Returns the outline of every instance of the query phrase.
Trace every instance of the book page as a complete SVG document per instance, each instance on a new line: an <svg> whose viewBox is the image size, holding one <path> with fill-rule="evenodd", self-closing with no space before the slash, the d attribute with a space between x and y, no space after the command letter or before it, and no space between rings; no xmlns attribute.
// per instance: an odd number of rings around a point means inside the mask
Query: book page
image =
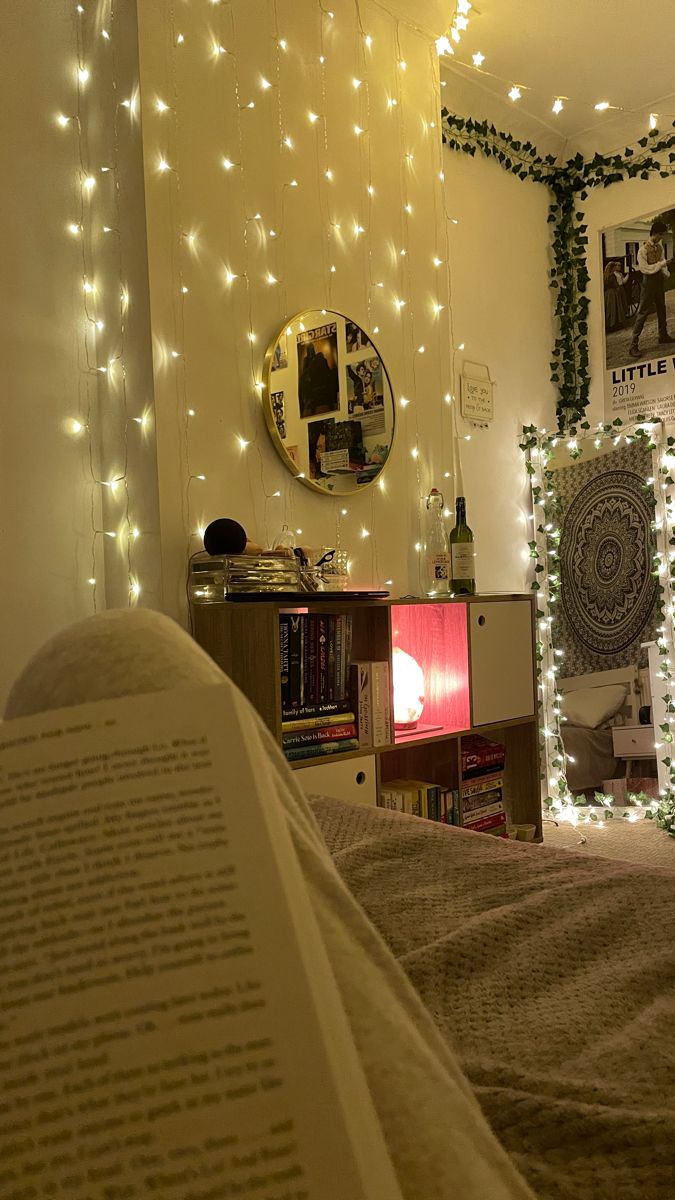
<svg viewBox="0 0 675 1200"><path fill-rule="evenodd" d="M210 686L79 706L0 725L0 1194L4 1200L143 1200L156 1196L164 1200L398 1200L400 1194L311 908L255 720L233 688Z"/></svg>

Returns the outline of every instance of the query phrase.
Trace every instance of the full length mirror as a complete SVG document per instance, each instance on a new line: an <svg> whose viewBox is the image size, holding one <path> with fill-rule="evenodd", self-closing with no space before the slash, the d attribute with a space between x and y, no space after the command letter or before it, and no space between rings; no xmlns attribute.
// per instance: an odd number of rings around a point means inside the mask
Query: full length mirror
<svg viewBox="0 0 675 1200"><path fill-rule="evenodd" d="M288 469L302 482L320 492L340 495L353 494L376 481L388 458L394 437L395 419L394 397L386 368L369 334L353 321L339 313L324 309L303 311L286 324L271 344L264 363L263 398L266 422L275 447Z"/></svg>
<svg viewBox="0 0 675 1200"><path fill-rule="evenodd" d="M669 552L663 536L665 510L663 433L658 422L637 427L608 425L570 437L534 439L529 448L534 466L535 536L533 556L538 559L540 633L544 657L542 675L543 716L548 738L548 790L555 799L558 781L576 805L593 804L601 794L619 805L630 805L632 795L655 800L658 794L657 749L661 693L651 651L660 635L659 583L670 584L662 569Z"/></svg>

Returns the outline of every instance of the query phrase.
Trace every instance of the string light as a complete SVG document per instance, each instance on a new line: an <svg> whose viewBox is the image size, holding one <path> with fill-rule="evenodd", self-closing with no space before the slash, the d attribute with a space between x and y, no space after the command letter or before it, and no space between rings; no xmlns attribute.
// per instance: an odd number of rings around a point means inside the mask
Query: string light
<svg viewBox="0 0 675 1200"><path fill-rule="evenodd" d="M400 184L393 184L397 207L412 218L414 206L416 222L419 221L422 236L428 238L436 226L432 218L434 211L441 212L443 172L440 169L441 143L435 137L422 142L413 131L411 118L417 106L415 85L428 68L428 43L419 36L414 24L407 25L418 40L409 39L405 42L405 58L399 41L400 28L407 23L392 20L391 29L395 33L394 52L387 61L384 46L393 44L379 37L375 40L361 29L362 48L357 59L350 63L350 54L347 54L348 37L343 37L349 10L339 13L342 45L331 46L330 54L326 45L316 46L309 52L309 32L303 50L307 52L307 62L330 64L334 75L339 61L352 112L345 112L346 130L351 126L357 139L366 135L359 149L358 193L362 204L347 216L344 206L347 187L355 172L345 173L346 183L337 172L338 183L328 153L332 114L325 104L326 89L305 95L305 101L297 111L307 113L309 124L319 126L318 136L310 140L320 186L323 190L322 202L328 215L320 235L325 238L322 270L327 289L339 265L342 277L343 253L347 269L351 252L354 262L365 264L367 282L366 301L368 312L364 327L377 333L382 325L385 340L388 337L396 349L391 351L394 358L398 352L399 329L411 338L410 347L418 347L421 374L417 380L412 367L405 364L401 371L401 385L412 396L416 387L428 387L439 403L454 371L450 351L454 338L444 341L444 324L438 316L446 310L450 322L449 295L444 271L443 278L437 276L434 285L435 298L429 299L413 275L423 255L428 271L434 242L424 244L417 235L421 249L408 245L408 229L399 229L395 235L398 253L389 273L380 266L381 279L367 278L376 237L381 227L372 218L371 204L375 202L379 145L385 146L388 155L392 149L399 162ZM276 128L276 150L280 147L291 153L295 149L291 135L284 130L284 76L280 77L274 63L251 60L248 49L244 60L229 26L223 28L227 46L218 51L218 57L227 56L226 70L202 71L203 82L197 71L189 87L204 89L205 98L211 89L214 102L222 103L227 130L232 140L225 144L229 153L227 162L219 154L217 141L212 150L212 163L223 163L223 170L231 172L237 167L236 184L241 170L245 186L231 188L232 196L228 194L228 220L233 236L227 242L231 266L224 268L221 262L210 267L230 286L240 281L232 292L222 287L223 301L239 342L245 334L251 347L256 347L257 339L253 329L264 327L261 306L265 285L278 285L278 305L281 312L286 306L285 286L295 286L295 281L286 281L282 264L290 263L285 239L289 225L286 208L290 201L290 188L301 186L298 199L301 200L306 190L306 176L298 171L298 178L282 182L275 200L271 190L267 193L253 186L256 181L247 159L246 134L241 135L248 122L247 111L254 107L254 101L247 101L246 88L257 83L261 92L270 93L265 101L258 95L260 110L270 103L278 111L278 120L268 123L268 129ZM151 101L152 110L162 117L162 143L153 147L153 159L160 174L172 173L167 185L153 190L149 206L156 213L171 215L166 231L173 228L174 245L169 245L169 232L164 243L172 272L170 307L177 313L173 323L168 323L160 335L169 362L176 360L179 369L165 373L171 378L172 386L186 389L186 379L195 395L195 347L182 340L191 337L199 307L205 301L203 290L207 277L210 239L207 219L199 210L199 193L193 189L184 157L183 142L175 135L182 109L187 66L191 72L205 50L193 31L196 29L192 12L183 15L185 35L174 28L168 49L174 75L161 76L168 79L161 87L170 102L155 97ZM124 272L116 285L104 271L97 273L89 262L79 278L89 286L84 298L89 305L88 325L92 331L98 319L97 304L106 318L107 329L100 341L108 376L117 379L119 388L126 372L122 358L117 355L118 330L115 326L115 308L121 307L123 319L129 304ZM276 485L277 462L265 456L265 442L259 446L257 437L251 437L251 422L259 420L258 409L253 407L254 394L260 393L261 360L256 349L252 354L250 376L246 367L247 382L243 389L242 422L234 424L242 432L235 435L240 450L246 449L260 457L261 472L246 471L249 486L257 491L261 484L266 497L282 495ZM200 417L188 439L186 417L194 417L195 410L183 401L185 462L184 486L187 488L188 509L190 485L205 483L200 506L209 502L218 472L210 469L208 460L198 461L208 447L208 421L212 415L200 409ZM126 503L125 523L119 526L119 546L153 540L139 536L139 527L129 520L126 476L108 471L104 492L112 494L115 489L108 485L117 481L117 514ZM430 445L427 451L423 440L428 436L425 424L417 428L418 421L427 421L425 406L415 406L405 419L414 427L415 448L419 445L425 459L425 470L433 470L435 447ZM108 240L111 248L118 243L125 245L125 199L122 193L121 222L117 213L114 218L99 209L110 193L103 185L95 231L100 235L102 214L111 223L104 227L109 233L114 229L119 238ZM150 416L130 414L127 419L133 433L133 445L140 444L140 433ZM374 547L376 527L369 521L362 537L370 537L371 570L378 572ZM418 191L409 190L416 183L411 168L430 182L429 194L418 198ZM384 97L380 93L377 104L371 103L373 80L385 73ZM135 572L129 574L129 595L136 599L141 594L141 581ZM431 112L422 112L420 126L426 132L437 128ZM240 231L237 228L241 192L249 196L248 212L242 211ZM197 514L187 518L191 536L203 526ZM264 259L266 237L275 240L274 258ZM287 43L277 29L273 43L281 52L287 50ZM104 522L108 528L99 530L99 537L114 536L112 528L117 520ZM410 306L404 325L394 318L407 304ZM259 212L252 218L250 215L255 200L265 213L265 222ZM323 9L320 22L326 28L333 17ZM302 171L309 158L302 134ZM110 41L115 42L114 12L109 21ZM186 282L184 273L193 263L203 274L191 273ZM177 73L178 49L188 56ZM353 7L353 28L358 31L358 15L356 5ZM201 254L195 234L186 232L191 227L200 232ZM133 104L121 101L117 90L115 103L131 109ZM401 410L409 404L406 396L399 398ZM108 391L108 381L101 371L101 384ZM366 551L359 557L368 571ZM352 231L358 241L358 249L349 236ZM99 569L91 572L91 579L101 576ZM160 389L168 384L162 382L160 372L157 383ZM221 177L223 190L232 186ZM348 509L335 510L345 517ZM464 28L464 21L457 21L457 28ZM234 443L229 452L237 457ZM467 15L458 7L459 18ZM99 164L92 164L98 177ZM419 472L413 477L419 487ZM415 540L408 531L409 545ZM124 122L124 136L127 136L127 122ZM269 221L275 228L264 229ZM271 240L266 248L273 253ZM104 85L96 80L96 90ZM381 305L381 312L370 306ZM269 313L264 316L264 322L269 322ZM235 307L242 301L241 312ZM85 232L91 228L85 221ZM266 74L259 74L262 65ZM387 214L380 214L380 223ZM152 136L152 126L149 127L149 136ZM344 231L340 234L340 220ZM359 72L358 80L352 73ZM73 119L65 118L66 125ZM106 301L107 311L101 306ZM145 536L146 522L142 523ZM248 222L261 222L255 226Z"/></svg>
<svg viewBox="0 0 675 1200"><path fill-rule="evenodd" d="M517 85L512 85L512 86L508 93L508 97L514 102L518 100L522 97L522 93L521 88Z"/></svg>
<svg viewBox="0 0 675 1200"><path fill-rule="evenodd" d="M552 108L552 112L557 115L563 110L564 106L563 100L561 97L557 97L554 101Z"/></svg>

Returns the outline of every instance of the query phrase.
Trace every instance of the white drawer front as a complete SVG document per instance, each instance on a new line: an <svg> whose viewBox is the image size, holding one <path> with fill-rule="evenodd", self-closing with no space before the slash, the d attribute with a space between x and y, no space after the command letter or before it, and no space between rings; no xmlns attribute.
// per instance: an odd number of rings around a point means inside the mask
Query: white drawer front
<svg viewBox="0 0 675 1200"><path fill-rule="evenodd" d="M362 804L375 806L377 802L376 771L376 756L370 755L333 763L327 762L298 769L294 773L306 795L324 795Z"/></svg>
<svg viewBox="0 0 675 1200"><path fill-rule="evenodd" d="M615 756L629 758L645 757L652 758L656 757L654 730L652 726L615 726L612 731L614 752Z"/></svg>
<svg viewBox="0 0 675 1200"><path fill-rule="evenodd" d="M472 602L469 606L473 726L534 715L535 708L531 617L532 611L529 599L488 603Z"/></svg>

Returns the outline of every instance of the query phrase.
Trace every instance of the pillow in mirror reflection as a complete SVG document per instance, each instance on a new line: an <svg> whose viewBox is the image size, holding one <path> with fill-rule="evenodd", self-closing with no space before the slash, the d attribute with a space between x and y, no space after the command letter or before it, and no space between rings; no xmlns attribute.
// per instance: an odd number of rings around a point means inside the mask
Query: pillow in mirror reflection
<svg viewBox="0 0 675 1200"><path fill-rule="evenodd" d="M398 647L393 647L392 659L394 706L394 723L396 727L410 727L415 725L421 717L425 702L425 683L422 668L412 656Z"/></svg>

